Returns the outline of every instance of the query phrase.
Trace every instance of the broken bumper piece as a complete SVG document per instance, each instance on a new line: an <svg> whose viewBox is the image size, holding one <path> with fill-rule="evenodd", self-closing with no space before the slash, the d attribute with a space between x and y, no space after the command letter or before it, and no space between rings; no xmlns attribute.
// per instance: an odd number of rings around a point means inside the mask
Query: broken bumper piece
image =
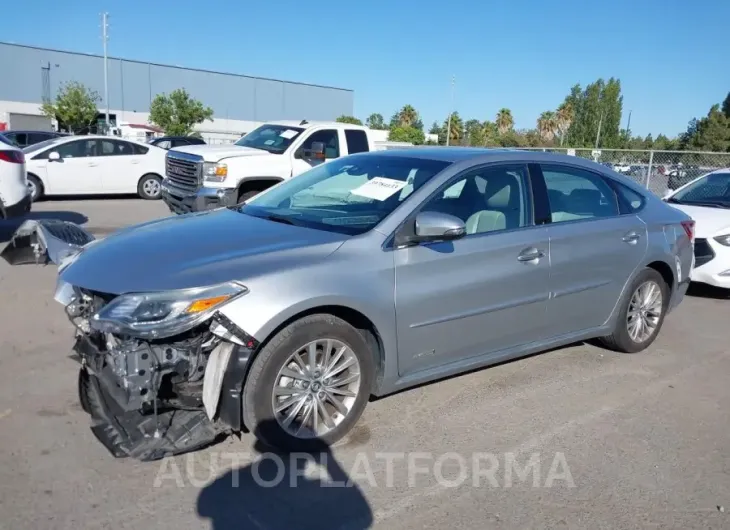
<svg viewBox="0 0 730 530"><path fill-rule="evenodd" d="M117 458L131 457L143 461L154 461L165 457L193 451L208 446L224 436L208 418L204 411L175 409L160 411L157 416L136 411L124 411L106 390L97 377L82 368L79 383L80 400L84 409L91 414L92 422L91 430L98 440Z"/></svg>
<svg viewBox="0 0 730 530"><path fill-rule="evenodd" d="M36 264L44 264L53 263L59 266L64 259L68 258L80 251L82 247L96 238L79 226L71 222L52 219L44 220L27 220L20 225L0 255L4 259L11 265Z"/></svg>

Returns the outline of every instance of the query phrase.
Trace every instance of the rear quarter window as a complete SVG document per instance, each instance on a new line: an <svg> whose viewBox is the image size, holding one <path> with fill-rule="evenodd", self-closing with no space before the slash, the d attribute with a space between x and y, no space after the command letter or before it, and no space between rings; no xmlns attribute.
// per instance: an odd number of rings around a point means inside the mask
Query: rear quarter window
<svg viewBox="0 0 730 530"><path fill-rule="evenodd" d="M628 214L635 213L643 209L646 202L645 196L640 193L617 181L611 180L610 182L616 193L621 214Z"/></svg>
<svg viewBox="0 0 730 530"><path fill-rule="evenodd" d="M345 134L348 150L348 154L351 154L370 151L366 132L362 130L350 129L346 129Z"/></svg>

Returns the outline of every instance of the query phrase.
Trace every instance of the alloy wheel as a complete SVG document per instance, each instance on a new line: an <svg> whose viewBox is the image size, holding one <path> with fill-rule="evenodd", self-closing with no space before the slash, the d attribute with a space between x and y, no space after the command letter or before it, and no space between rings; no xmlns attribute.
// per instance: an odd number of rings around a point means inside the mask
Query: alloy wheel
<svg viewBox="0 0 730 530"><path fill-rule="evenodd" d="M637 287L633 294L629 304L627 315L627 329L631 340L637 343L642 343L649 339L654 333L659 323L663 309L663 299L661 287L654 281L646 281Z"/></svg>
<svg viewBox="0 0 730 530"><path fill-rule="evenodd" d="M36 198L37 190L37 188L34 182L30 179L27 180L27 185L30 195L31 198L34 199Z"/></svg>
<svg viewBox="0 0 730 530"><path fill-rule="evenodd" d="M359 361L350 347L338 340L325 338L313 341L303 346L290 355L277 374L272 393L272 402L275 417L280 426L289 434L298 438L313 438L321 436L336 428L350 413L359 394L361 378Z"/></svg>

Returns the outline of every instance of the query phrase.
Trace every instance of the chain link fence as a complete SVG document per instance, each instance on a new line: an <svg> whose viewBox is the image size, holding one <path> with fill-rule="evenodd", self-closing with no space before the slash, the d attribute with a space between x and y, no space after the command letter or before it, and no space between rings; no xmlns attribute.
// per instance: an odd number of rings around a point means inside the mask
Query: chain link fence
<svg viewBox="0 0 730 530"><path fill-rule="evenodd" d="M520 148L526 150L559 153L589 159L606 166L632 179L660 196L687 183L696 178L712 171L730 167L730 153L697 152L691 151L630 150L608 149L535 148L534 148Z"/></svg>

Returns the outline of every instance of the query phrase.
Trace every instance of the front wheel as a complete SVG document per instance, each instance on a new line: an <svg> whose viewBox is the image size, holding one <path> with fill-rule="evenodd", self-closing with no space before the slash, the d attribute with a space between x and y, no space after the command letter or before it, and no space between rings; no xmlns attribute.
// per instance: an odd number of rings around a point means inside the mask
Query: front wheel
<svg viewBox="0 0 730 530"><path fill-rule="evenodd" d="M43 195L43 185L38 177L29 173L27 176L27 186L29 190L30 197L32 202L38 201Z"/></svg>
<svg viewBox="0 0 730 530"><path fill-rule="evenodd" d="M635 353L646 349L656 338L661 328L669 302L670 290L661 274L654 269L648 268L641 271L634 280L621 303L620 311L612 334L600 340L607 347L616 351L627 353Z"/></svg>
<svg viewBox="0 0 730 530"><path fill-rule="evenodd" d="M161 187L162 179L157 175L150 174L143 176L138 185L138 195L145 200L156 200L161 198Z"/></svg>
<svg viewBox="0 0 730 530"><path fill-rule="evenodd" d="M362 414L370 395L374 372L373 354L360 332L344 321L332 315L316 314L297 320L277 333L255 358L243 390L243 419L246 426L264 443L279 449L308 451L335 443L349 432Z"/></svg>

